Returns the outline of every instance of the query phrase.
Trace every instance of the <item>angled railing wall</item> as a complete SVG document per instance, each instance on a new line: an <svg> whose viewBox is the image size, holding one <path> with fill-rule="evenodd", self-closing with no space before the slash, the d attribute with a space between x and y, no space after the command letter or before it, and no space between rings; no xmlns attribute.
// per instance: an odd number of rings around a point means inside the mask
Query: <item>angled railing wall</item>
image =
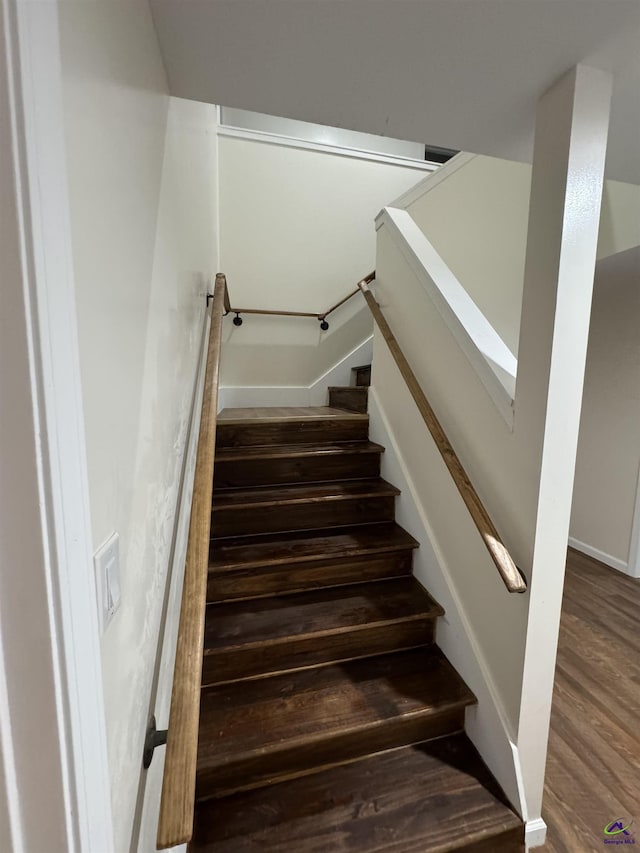
<svg viewBox="0 0 640 853"><path fill-rule="evenodd" d="M585 359L602 194L611 78L593 69L578 65L540 99L527 228L520 238L526 249L516 358L465 292L465 282L452 273L455 259L444 260L434 240L398 210L388 209L378 218L375 299L467 473L528 584L526 595L509 596L484 551L439 453L425 432L382 329L374 331L372 435L389 435L394 463L402 468L410 493L399 500L415 506L406 516L420 522L410 532L424 543L417 574L430 589L444 590L446 612L457 613L450 623L467 632L466 646L450 625L444 626L438 641L469 684L485 684L494 702L482 702L468 726L476 745L504 788L517 798L535 844L544 838L541 804ZM453 160L431 179L442 199L449 180L461 182L469 162ZM488 218L495 201L488 192L482 200ZM486 251L499 260L502 246L499 240ZM409 201L409 214L419 198L419 189ZM444 220L455 238L456 221Z"/></svg>

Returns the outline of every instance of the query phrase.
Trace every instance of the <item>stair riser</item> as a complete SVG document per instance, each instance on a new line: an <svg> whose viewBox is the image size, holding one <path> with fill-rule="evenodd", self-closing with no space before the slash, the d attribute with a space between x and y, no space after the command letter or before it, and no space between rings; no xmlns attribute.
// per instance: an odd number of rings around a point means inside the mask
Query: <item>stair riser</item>
<svg viewBox="0 0 640 853"><path fill-rule="evenodd" d="M388 749L403 746L462 731L464 726L464 708L418 717L391 719L382 724L322 738L310 743L303 743L259 755L240 756L229 764L198 770L196 788L197 800L221 796L312 773L324 767L339 765L358 758Z"/></svg>
<svg viewBox="0 0 640 853"><path fill-rule="evenodd" d="M276 459L226 460L218 458L215 463L214 476L214 490L229 487L244 487L369 478L378 477L380 472L380 454L376 452L359 453L319 454L300 457L287 457Z"/></svg>
<svg viewBox="0 0 640 853"><path fill-rule="evenodd" d="M368 440L368 421L364 419L340 420L308 420L301 421L247 424L225 424L224 420L217 424L216 443L217 448L226 448L260 446L272 446L280 444L321 443L364 441Z"/></svg>
<svg viewBox="0 0 640 853"><path fill-rule="evenodd" d="M329 400L330 406L348 411L359 413L366 413L368 402L368 387L353 387L351 388L329 388Z"/></svg>
<svg viewBox="0 0 640 853"><path fill-rule="evenodd" d="M379 654L430 645L434 637L434 619L428 617L406 623L373 627L326 636L300 639L289 637L280 642L256 648L204 654L202 686L239 680L263 674L280 672L315 665L367 657Z"/></svg>
<svg viewBox="0 0 640 853"><path fill-rule="evenodd" d="M357 387L369 387L371 383L371 365L366 367L352 368L353 384Z"/></svg>
<svg viewBox="0 0 640 853"><path fill-rule="evenodd" d="M339 527L367 523L390 521L394 518L394 496L351 499L347 499L289 504L282 506L263 506L245 509L224 509L214 508L212 519L212 538L305 530L312 530Z"/></svg>
<svg viewBox="0 0 640 853"><path fill-rule="evenodd" d="M411 575L413 550L359 556L348 559L342 558L309 561L275 566L255 567L246 570L210 573L208 580L207 601L211 602L253 598L369 581ZM215 539L211 545L215 549Z"/></svg>

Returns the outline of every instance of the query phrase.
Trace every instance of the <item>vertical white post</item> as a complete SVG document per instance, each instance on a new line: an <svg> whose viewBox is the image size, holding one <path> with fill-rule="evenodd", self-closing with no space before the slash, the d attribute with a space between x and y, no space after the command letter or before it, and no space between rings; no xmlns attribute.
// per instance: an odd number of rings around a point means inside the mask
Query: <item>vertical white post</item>
<svg viewBox="0 0 640 853"><path fill-rule="evenodd" d="M516 404L516 428L529 443L526 454L532 465L540 466L538 494L527 496L536 519L531 558L530 599L518 735L529 820L545 829L540 819L564 574L595 265L611 95L611 75L587 66L576 66L540 99L537 111Z"/></svg>

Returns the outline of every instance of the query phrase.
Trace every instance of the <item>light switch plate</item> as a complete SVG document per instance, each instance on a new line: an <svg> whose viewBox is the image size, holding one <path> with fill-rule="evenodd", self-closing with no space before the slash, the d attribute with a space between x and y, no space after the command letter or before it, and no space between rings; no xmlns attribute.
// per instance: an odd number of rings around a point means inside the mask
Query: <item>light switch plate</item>
<svg viewBox="0 0 640 853"><path fill-rule="evenodd" d="M121 597L120 588L120 570L119 537L117 533L113 533L100 547L94 554L94 564L96 581L97 601L101 632L105 631L112 619L119 606Z"/></svg>

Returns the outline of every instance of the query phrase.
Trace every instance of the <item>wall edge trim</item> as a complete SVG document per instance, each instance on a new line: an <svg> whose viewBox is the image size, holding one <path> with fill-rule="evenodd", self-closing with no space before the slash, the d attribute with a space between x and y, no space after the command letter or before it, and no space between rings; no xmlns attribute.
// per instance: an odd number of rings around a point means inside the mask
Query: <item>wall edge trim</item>
<svg viewBox="0 0 640 853"><path fill-rule="evenodd" d="M388 206L400 209L405 210L421 197L435 188L441 183L446 180L477 157L478 155L465 152L460 152L457 154L418 183L389 204Z"/></svg>
<svg viewBox="0 0 640 853"><path fill-rule="evenodd" d="M217 132L218 137L234 138L261 144L265 144L285 147L373 162L379 162L387 165L404 167L431 174L439 170L439 166L429 161L422 161L356 149L352 149L294 138L266 132L220 125Z"/></svg>
<svg viewBox="0 0 640 853"><path fill-rule="evenodd" d="M517 361L502 339L437 252L406 211L386 207L377 218L378 228L385 226L394 244L412 270L418 282L433 305L477 376L489 397L502 416L509 430L513 432L517 365ZM489 357L485 356L481 347L482 343L496 354L496 358L511 363L509 367L502 368L504 379L500 376ZM426 254L437 267L440 284L436 282L426 267L424 259Z"/></svg>

